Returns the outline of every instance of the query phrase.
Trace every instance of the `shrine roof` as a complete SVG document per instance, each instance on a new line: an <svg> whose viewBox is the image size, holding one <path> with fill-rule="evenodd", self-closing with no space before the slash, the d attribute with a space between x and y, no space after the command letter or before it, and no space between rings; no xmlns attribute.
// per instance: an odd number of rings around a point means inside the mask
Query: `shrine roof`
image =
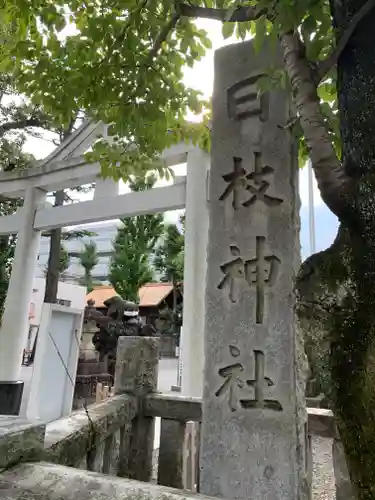
<svg viewBox="0 0 375 500"><path fill-rule="evenodd" d="M148 283L139 289L140 307L155 307L159 305L173 290L173 286L169 283Z"/></svg>
<svg viewBox="0 0 375 500"><path fill-rule="evenodd" d="M140 300L139 307L156 307L172 292L173 286L169 283L147 283L139 289L139 298ZM86 301L94 299L96 308L101 308L105 307L104 302L108 299L116 295L118 295L113 287L108 285L102 285L93 288L95 289L86 296Z"/></svg>

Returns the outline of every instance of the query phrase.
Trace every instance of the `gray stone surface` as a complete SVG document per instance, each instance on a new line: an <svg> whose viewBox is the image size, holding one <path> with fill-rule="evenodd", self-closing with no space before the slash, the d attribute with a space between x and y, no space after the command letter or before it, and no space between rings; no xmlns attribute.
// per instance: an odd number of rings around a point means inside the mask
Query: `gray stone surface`
<svg viewBox="0 0 375 500"><path fill-rule="evenodd" d="M152 484L118 478L47 463L40 463L36 464L26 464L0 475L0 494L1 500L178 500L189 499L204 500L209 498L202 495L198 495L185 491L159 486Z"/></svg>
<svg viewBox="0 0 375 500"><path fill-rule="evenodd" d="M94 447L90 449L87 455L87 470L100 473L103 473L103 462L104 454L105 442L100 442Z"/></svg>
<svg viewBox="0 0 375 500"><path fill-rule="evenodd" d="M332 411L327 409L313 408L308 408L308 430L311 435L315 435L323 437L331 438L338 437L338 433Z"/></svg>
<svg viewBox="0 0 375 500"><path fill-rule="evenodd" d="M48 461L54 462L70 466L79 467L88 452L94 447L98 447L105 441L107 437L117 432L126 422L130 422L134 417L136 413L136 403L135 398L125 395L119 395L109 399L105 402L88 407L87 411L84 409L74 412L69 416L47 424L45 440L45 450L44 455Z"/></svg>
<svg viewBox="0 0 375 500"><path fill-rule="evenodd" d="M157 393L146 396L144 401L143 410L146 416L160 417L168 419L183 421L201 421L201 410L202 402L201 398L192 398L178 395L162 394Z"/></svg>
<svg viewBox="0 0 375 500"><path fill-rule="evenodd" d="M256 85L252 79L272 66L283 65L275 49L255 54L251 41L219 49L215 55L215 79L213 101L213 127L209 197L210 215L206 301L205 346L205 380L203 406L200 491L205 494L232 499L275 500L304 499L308 497L308 488L305 447L306 413L304 407L304 391L302 373L302 352L294 325L294 280L299 262L299 204L297 188L297 152L290 133L282 129L290 120L290 107L287 95L280 90L258 98Z"/></svg>
<svg viewBox="0 0 375 500"><path fill-rule="evenodd" d="M337 439L334 439L332 445L332 453L334 472L335 481L336 489L336 500L356 500L356 497L350 479L343 447L341 440Z"/></svg>
<svg viewBox="0 0 375 500"><path fill-rule="evenodd" d="M40 423L33 422L14 416L0 416L0 470L10 466L22 460L26 460L42 454L45 432L45 425Z"/></svg>
<svg viewBox="0 0 375 500"><path fill-rule="evenodd" d="M117 475L118 471L119 461L120 445L121 435L121 431L119 428L115 433L107 437L105 444L103 460L103 472L107 474Z"/></svg>
<svg viewBox="0 0 375 500"><path fill-rule="evenodd" d="M158 463L158 484L183 489L183 454L185 431L186 426L184 422L166 419L161 419L161 426L160 443Z"/></svg>
<svg viewBox="0 0 375 500"><path fill-rule="evenodd" d="M146 396L143 407L143 411L146 416L158 417L175 420L184 421L202 421L202 398L193 398L177 395L155 393ZM327 409L319 408L307 408L308 424L308 431L311 435L329 438L337 437L338 435L332 411Z"/></svg>
<svg viewBox="0 0 375 500"><path fill-rule="evenodd" d="M127 470L122 468L122 474L129 478L144 481L150 481L152 473L152 459L154 440L154 418L143 415L143 401L146 395L156 391L158 378L159 348L159 339L152 337L119 337L116 358L115 387L115 394L131 394L137 398L138 414L132 422L132 428L130 436L130 446L128 450L129 457L121 462L123 468L127 462Z"/></svg>
<svg viewBox="0 0 375 500"><path fill-rule="evenodd" d="M159 357L159 339L155 337L119 337L116 358L115 387L115 394L120 394L125 393L139 396L143 396L151 392L155 392L157 388L157 384Z"/></svg>
<svg viewBox="0 0 375 500"><path fill-rule="evenodd" d="M119 455L119 460L117 474L120 477L127 477L129 471L130 449L131 438L132 428L132 422L127 422L120 430Z"/></svg>

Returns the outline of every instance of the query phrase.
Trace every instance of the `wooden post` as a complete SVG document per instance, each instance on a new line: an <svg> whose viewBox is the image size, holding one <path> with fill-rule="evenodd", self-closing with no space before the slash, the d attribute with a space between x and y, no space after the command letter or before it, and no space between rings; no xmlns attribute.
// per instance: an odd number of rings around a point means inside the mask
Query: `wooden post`
<svg viewBox="0 0 375 500"><path fill-rule="evenodd" d="M138 414L132 423L129 454L128 460L122 460L123 465L127 462L127 471L122 471L128 478L149 482L152 474L152 461L154 438L154 417L143 417L143 399L145 395L156 391L159 359L159 339L151 337L120 337L118 342L116 362L115 381L115 394L131 394L137 398L138 408Z"/></svg>
<svg viewBox="0 0 375 500"><path fill-rule="evenodd" d="M192 491L197 491L199 479L198 477L199 467L200 426L199 422L190 421L186 423L186 427L184 445L183 488Z"/></svg>
<svg viewBox="0 0 375 500"><path fill-rule="evenodd" d="M158 475L158 484L176 488L183 489L183 455L185 432L185 422L175 421L177 420L161 419L160 447L159 450Z"/></svg>

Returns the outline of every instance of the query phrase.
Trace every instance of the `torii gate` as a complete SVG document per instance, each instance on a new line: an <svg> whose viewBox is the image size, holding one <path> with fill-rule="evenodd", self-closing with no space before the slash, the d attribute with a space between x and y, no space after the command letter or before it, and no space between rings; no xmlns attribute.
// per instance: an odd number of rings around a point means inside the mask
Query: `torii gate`
<svg viewBox="0 0 375 500"><path fill-rule="evenodd" d="M107 129L106 124L87 121L37 167L20 172L0 173L0 194L9 197L24 197L23 206L14 215L0 217L0 235L18 233L10 282L0 332L0 414L9 411L10 406L14 406L14 400L21 397L19 387L14 382L19 381L22 355L28 332L28 315L34 276L36 269L41 232L49 229L132 216L186 208L184 295L183 325L181 338L182 352L182 393L189 396L202 396L204 308L204 296L208 223L207 179L210 165L209 155L193 145L183 143L172 146L161 154L168 167L187 162L187 176L178 178L172 186L154 188L144 192L136 192L108 197L108 188L115 183L99 179L100 167L99 163L87 163L83 155L100 135L106 135ZM94 200L58 207L46 207L45 199L48 192L82 185L96 181Z"/></svg>

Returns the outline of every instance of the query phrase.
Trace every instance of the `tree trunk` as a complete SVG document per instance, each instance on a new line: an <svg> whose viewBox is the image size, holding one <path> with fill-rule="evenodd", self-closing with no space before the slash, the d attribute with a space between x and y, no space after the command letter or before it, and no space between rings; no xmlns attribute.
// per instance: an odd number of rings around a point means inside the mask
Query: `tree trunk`
<svg viewBox="0 0 375 500"><path fill-rule="evenodd" d="M299 297L298 312L302 328L309 344L315 346L314 359L319 361L319 376L321 385L328 397L334 413L346 455L350 476L357 489L358 499L363 500L375 499L375 349L375 254L373 241L367 241L360 228L343 222L340 227L339 234L334 244L327 250L311 257L303 264L297 282L297 288Z"/></svg>
<svg viewBox="0 0 375 500"><path fill-rule="evenodd" d="M9 247L10 235L2 235L0 238L0 323L1 320L9 283L9 278L6 267L8 263L9 257Z"/></svg>
<svg viewBox="0 0 375 500"><path fill-rule="evenodd" d="M61 228L51 229L50 244L49 255L46 278L46 284L44 302L51 303L55 303L57 299L59 277L60 273L60 258L61 238L62 230ZM64 191L57 191L55 197L55 202L54 206L59 206L63 205L65 196Z"/></svg>
<svg viewBox="0 0 375 500"><path fill-rule="evenodd" d="M345 209L341 214L339 234L331 248L310 258L302 265L297 284L299 299L299 317L305 331L314 340L319 359L324 360L322 374L325 379L331 405L334 412L346 456L349 472L359 500L375 500L375 166L375 44L371 42L375 23L375 8L360 23L338 61L338 87L340 122L345 170L352 182ZM366 1L359 0L332 0L331 8L338 38L344 32L353 16Z"/></svg>
<svg viewBox="0 0 375 500"><path fill-rule="evenodd" d="M87 268L86 267L84 271L85 277L85 285L87 289L87 292L90 293L93 289L93 282L91 273L91 269Z"/></svg>

